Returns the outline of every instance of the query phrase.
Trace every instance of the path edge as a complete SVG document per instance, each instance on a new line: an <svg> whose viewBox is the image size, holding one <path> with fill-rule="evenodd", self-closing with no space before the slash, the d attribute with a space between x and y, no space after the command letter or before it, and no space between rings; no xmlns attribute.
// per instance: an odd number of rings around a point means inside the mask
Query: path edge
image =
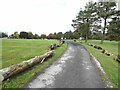
<svg viewBox="0 0 120 90"><path fill-rule="evenodd" d="M64 49L60 56L57 56L59 57L50 64L40 71L36 72L33 76L33 77L30 78L25 84L20 87L20 88L25 89L25 88L29 82L30 82L37 76L42 73L44 73L44 71L48 68L55 62L60 58L61 58L62 55L67 51L68 47L68 43L64 43L67 44L67 48L66 46L65 51Z"/></svg>
<svg viewBox="0 0 120 90"><path fill-rule="evenodd" d="M105 88L113 88L113 86L109 79L108 79L107 75L102 67L100 63L96 58L97 57L94 57L90 52L90 57L92 61L92 62L98 70L101 76L101 78L105 84Z"/></svg>

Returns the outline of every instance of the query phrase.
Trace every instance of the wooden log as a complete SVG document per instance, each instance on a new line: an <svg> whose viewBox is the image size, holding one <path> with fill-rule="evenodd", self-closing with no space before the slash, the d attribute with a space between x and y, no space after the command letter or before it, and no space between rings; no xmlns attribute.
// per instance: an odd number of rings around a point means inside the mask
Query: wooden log
<svg viewBox="0 0 120 90"><path fill-rule="evenodd" d="M96 44L94 47L95 48L97 48Z"/></svg>
<svg viewBox="0 0 120 90"><path fill-rule="evenodd" d="M103 49L101 52L104 54L105 54L106 50Z"/></svg>
<svg viewBox="0 0 120 90"><path fill-rule="evenodd" d="M53 55L53 51L50 51L40 56L37 56L31 59L26 61L24 61L18 64L16 64L0 70L0 74L2 74L3 77L5 78L3 80L4 80L18 73L21 72L29 68L29 67L31 67L39 63L42 61L43 62L47 58L51 57ZM43 60L43 61L42 60Z"/></svg>
<svg viewBox="0 0 120 90"><path fill-rule="evenodd" d="M57 47L60 47L60 45L57 45Z"/></svg>
<svg viewBox="0 0 120 90"><path fill-rule="evenodd" d="M76 42L75 38L74 41L75 42Z"/></svg>
<svg viewBox="0 0 120 90"><path fill-rule="evenodd" d="M92 43L90 46L94 47L93 46Z"/></svg>
<svg viewBox="0 0 120 90"><path fill-rule="evenodd" d="M61 40L59 44L59 48L60 47L66 42L63 40Z"/></svg>
<svg viewBox="0 0 120 90"><path fill-rule="evenodd" d="M55 44L51 44L48 49L49 51L52 50L56 49L57 45Z"/></svg>
<svg viewBox="0 0 120 90"><path fill-rule="evenodd" d="M120 54L118 54L114 59L120 63Z"/></svg>
<svg viewBox="0 0 120 90"><path fill-rule="evenodd" d="M101 50L102 50L102 47L98 46L98 49Z"/></svg>
<svg viewBox="0 0 120 90"><path fill-rule="evenodd" d="M105 50L100 51L104 54L106 54L108 56L112 56L114 55L106 50Z"/></svg>

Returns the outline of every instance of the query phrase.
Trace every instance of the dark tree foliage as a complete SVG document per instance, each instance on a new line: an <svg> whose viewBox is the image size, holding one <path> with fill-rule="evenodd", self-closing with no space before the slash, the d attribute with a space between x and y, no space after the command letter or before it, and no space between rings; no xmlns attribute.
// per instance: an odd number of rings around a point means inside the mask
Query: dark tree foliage
<svg viewBox="0 0 120 90"><path fill-rule="evenodd" d="M28 39L33 39L34 37L35 36L31 33L33 32L28 32Z"/></svg>
<svg viewBox="0 0 120 90"><path fill-rule="evenodd" d="M39 37L42 39L46 39L48 37L44 34L43 34Z"/></svg>
<svg viewBox="0 0 120 90"><path fill-rule="evenodd" d="M55 32L54 34L50 33L47 37L47 39L57 39L57 34Z"/></svg>
<svg viewBox="0 0 120 90"><path fill-rule="evenodd" d="M95 18L96 12L95 14L96 10L96 3L92 2L88 2L88 4L86 4L85 9L86 10L83 10L81 9L78 14L75 20L73 20L73 22L72 26L80 33L82 34L80 35L86 39L85 42L87 42L88 38L89 34L90 36L91 30L90 32L90 27L92 27L93 21L94 23L96 19Z"/></svg>
<svg viewBox="0 0 120 90"><path fill-rule="evenodd" d="M111 20L109 27L108 25L108 35L110 40L118 40L116 41L120 40L120 18L117 16L120 16L120 13L118 13L116 17L112 18L112 22Z"/></svg>
<svg viewBox="0 0 120 90"><path fill-rule="evenodd" d="M18 39L19 38L19 34L16 30L16 32L13 32L15 33L11 35L10 38L14 38Z"/></svg>
<svg viewBox="0 0 120 90"><path fill-rule="evenodd" d="M82 9L81 8L78 14L74 20L72 20L73 24L71 24L75 30L77 32L78 32L79 37L84 37L86 40L87 43L87 39L100 39L101 37L101 44L103 43L104 39L111 39L108 37L114 37L114 40L116 36L119 37L118 35L119 33L119 22L120 22L117 18L117 20L113 20L112 17L116 16L115 15L120 16L120 15L118 15L119 11L116 10L116 3L114 2L93 2L91 1L87 3L84 10ZM104 25L102 28L101 24L103 20L104 21ZM112 20L109 26L108 20L110 20L111 18Z"/></svg>
<svg viewBox="0 0 120 90"><path fill-rule="evenodd" d="M97 9L97 14L100 19L102 18L104 21L104 25L102 35L103 33L101 40L101 44L102 44L106 36L105 37L106 33L105 35L105 31L107 28L107 19L110 19L112 15L113 16L116 12L115 11L116 7L116 3L114 2L98 2Z"/></svg>
<svg viewBox="0 0 120 90"><path fill-rule="evenodd" d="M63 37L63 33L62 32L58 32L57 35L57 39L61 39Z"/></svg>
<svg viewBox="0 0 120 90"><path fill-rule="evenodd" d="M36 39L40 39L40 36L37 34L35 34L33 38Z"/></svg>
<svg viewBox="0 0 120 90"><path fill-rule="evenodd" d="M32 32L29 32L21 31L20 34L18 32L14 32L14 33L10 35L10 38L12 38L19 39L17 38L24 39L40 39L40 36L37 34L33 35L35 34L32 34Z"/></svg>
<svg viewBox="0 0 120 90"><path fill-rule="evenodd" d="M8 34L3 32L0 32L0 38L3 38L8 37Z"/></svg>
<svg viewBox="0 0 120 90"><path fill-rule="evenodd" d="M23 39L28 39L28 33L23 31L21 32L20 33L19 37Z"/></svg>
<svg viewBox="0 0 120 90"><path fill-rule="evenodd" d="M69 39L74 39L74 37L72 31L68 31L64 33L64 38Z"/></svg>

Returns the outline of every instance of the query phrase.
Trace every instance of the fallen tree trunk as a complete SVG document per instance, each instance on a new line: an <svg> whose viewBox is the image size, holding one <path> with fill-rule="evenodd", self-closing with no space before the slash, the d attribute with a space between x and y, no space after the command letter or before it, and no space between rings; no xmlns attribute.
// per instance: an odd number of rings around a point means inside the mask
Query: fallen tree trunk
<svg viewBox="0 0 120 90"><path fill-rule="evenodd" d="M4 80L10 77L11 76L12 76L27 69L28 68L34 66L34 65L39 63L47 58L51 57L53 55L53 51L50 51L40 56L36 56L33 58L29 60L21 62L21 63L10 66L6 68L0 70L0 75L1 73L3 77L3 81Z"/></svg>

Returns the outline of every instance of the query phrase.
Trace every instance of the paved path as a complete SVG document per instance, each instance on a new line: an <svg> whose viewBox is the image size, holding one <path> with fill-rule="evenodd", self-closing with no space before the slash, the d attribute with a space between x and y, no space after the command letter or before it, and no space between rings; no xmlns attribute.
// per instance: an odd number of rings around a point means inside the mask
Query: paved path
<svg viewBox="0 0 120 90"><path fill-rule="evenodd" d="M29 82L23 87L26 88L104 88L104 84L103 83L100 76L99 75L97 70L92 63L91 60L90 56L86 49L82 46L78 44L72 42L68 42L68 48L60 58L47 68L42 72L41 72L36 76Z"/></svg>

